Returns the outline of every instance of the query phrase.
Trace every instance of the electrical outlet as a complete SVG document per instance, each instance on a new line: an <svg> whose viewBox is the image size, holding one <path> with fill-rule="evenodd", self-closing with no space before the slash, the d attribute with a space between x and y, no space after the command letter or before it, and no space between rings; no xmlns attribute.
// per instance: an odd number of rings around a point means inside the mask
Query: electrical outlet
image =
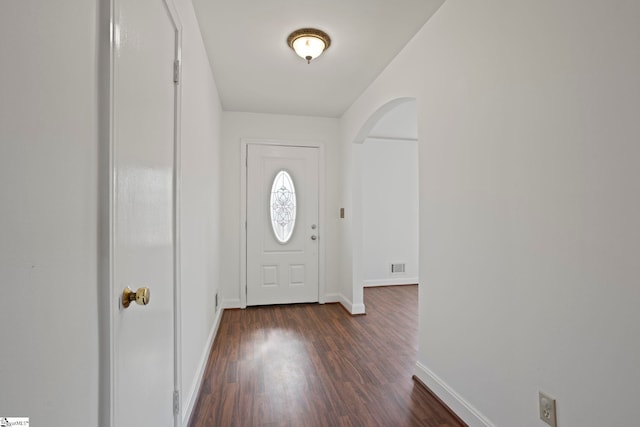
<svg viewBox="0 0 640 427"><path fill-rule="evenodd" d="M557 427L556 408L556 400L541 392L539 392L539 405L540 419L552 427Z"/></svg>

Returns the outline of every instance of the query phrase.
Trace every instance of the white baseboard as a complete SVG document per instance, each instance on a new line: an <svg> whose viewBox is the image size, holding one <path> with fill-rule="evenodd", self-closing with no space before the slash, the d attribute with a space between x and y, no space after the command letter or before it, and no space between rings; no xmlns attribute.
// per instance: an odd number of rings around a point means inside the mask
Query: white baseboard
<svg viewBox="0 0 640 427"><path fill-rule="evenodd" d="M240 299L226 299L222 301L222 308L224 309L228 309L243 308L241 304L241 303Z"/></svg>
<svg viewBox="0 0 640 427"><path fill-rule="evenodd" d="M418 284L419 282L418 277L405 277L401 278L391 278L368 280L363 280L363 287L389 286L404 285L409 285Z"/></svg>
<svg viewBox="0 0 640 427"><path fill-rule="evenodd" d="M471 427L496 427L472 405L464 399L439 377L420 362L416 363L415 375L440 399L461 419Z"/></svg>
<svg viewBox="0 0 640 427"><path fill-rule="evenodd" d="M366 314L365 311L365 304L363 303L359 304L352 304L350 312L353 315Z"/></svg>
<svg viewBox="0 0 640 427"><path fill-rule="evenodd" d="M191 388L189 391L189 396L188 403L183 413L182 423L183 427L187 427L190 418L197 402L199 396L199 392L204 378L205 370L208 360L220 323L224 309L220 307L217 313L211 330L208 339L207 344L199 362L199 367L195 379Z"/></svg>
<svg viewBox="0 0 640 427"><path fill-rule="evenodd" d="M365 314L365 304L354 304L346 297L342 294L338 293L334 293L330 294L325 294L325 303L340 303L351 315Z"/></svg>
<svg viewBox="0 0 640 427"><path fill-rule="evenodd" d="M331 293L329 294L325 294L325 295L324 299L325 303L337 303L341 301L341 295L337 293Z"/></svg>

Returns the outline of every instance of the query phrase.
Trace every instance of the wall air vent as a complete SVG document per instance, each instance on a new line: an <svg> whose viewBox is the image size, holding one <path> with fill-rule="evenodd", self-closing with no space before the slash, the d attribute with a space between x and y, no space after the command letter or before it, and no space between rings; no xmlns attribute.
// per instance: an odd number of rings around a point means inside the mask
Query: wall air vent
<svg viewBox="0 0 640 427"><path fill-rule="evenodd" d="M391 273L404 273L405 271L405 263L395 263L391 264Z"/></svg>

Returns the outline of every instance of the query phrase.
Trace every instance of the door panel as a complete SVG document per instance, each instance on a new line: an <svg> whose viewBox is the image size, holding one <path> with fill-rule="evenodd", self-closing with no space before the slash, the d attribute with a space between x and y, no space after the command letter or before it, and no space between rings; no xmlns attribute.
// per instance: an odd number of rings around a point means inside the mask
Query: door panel
<svg viewBox="0 0 640 427"><path fill-rule="evenodd" d="M112 172L113 176L113 224L112 234L114 299L118 301L124 288L136 289L145 286L150 289L149 304L144 306L133 303L126 309L120 303L114 316L114 399L113 426L173 426L174 354L174 146L176 92L173 80L173 67L176 51L176 28L163 0L124 0L115 2L114 29L113 122Z"/></svg>
<svg viewBox="0 0 640 427"><path fill-rule="evenodd" d="M318 302L318 244L320 225L318 221L319 196L318 189L318 149L314 147L302 147L247 144L247 305L254 305L308 302ZM271 213L274 207L271 195L274 180L280 171L286 171L291 177L295 191L295 225L290 239L282 244L276 236L271 220Z"/></svg>

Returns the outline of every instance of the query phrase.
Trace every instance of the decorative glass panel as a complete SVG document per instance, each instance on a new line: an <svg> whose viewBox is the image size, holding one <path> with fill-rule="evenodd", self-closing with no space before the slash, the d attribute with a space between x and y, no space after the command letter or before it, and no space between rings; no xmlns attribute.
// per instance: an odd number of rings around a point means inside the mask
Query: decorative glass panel
<svg viewBox="0 0 640 427"><path fill-rule="evenodd" d="M288 242L292 235L295 224L296 216L296 197L294 185L291 177L286 171L282 170L276 176L272 185L270 204L272 228L277 239L280 243L284 243Z"/></svg>

